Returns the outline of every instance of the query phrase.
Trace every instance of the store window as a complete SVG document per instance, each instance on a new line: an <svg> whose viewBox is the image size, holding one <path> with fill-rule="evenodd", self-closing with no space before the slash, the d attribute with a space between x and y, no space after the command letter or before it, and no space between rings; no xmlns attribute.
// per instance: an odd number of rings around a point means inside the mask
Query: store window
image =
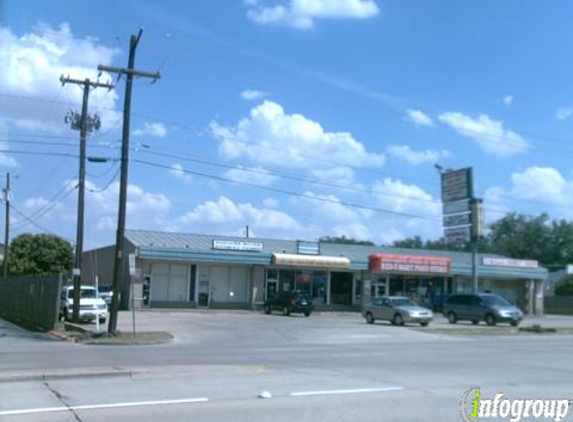
<svg viewBox="0 0 573 422"><path fill-rule="evenodd" d="M302 292L310 294L312 289L312 271L305 270L301 270L296 272L296 279L295 290L302 291Z"/></svg>
<svg viewBox="0 0 573 422"><path fill-rule="evenodd" d="M293 270L280 270L280 277L279 281L281 286L281 290L284 291L293 291L295 288L295 271Z"/></svg>
<svg viewBox="0 0 573 422"><path fill-rule="evenodd" d="M267 269L265 299L270 299L274 297L278 292L278 270L274 269Z"/></svg>
<svg viewBox="0 0 573 422"><path fill-rule="evenodd" d="M352 284L353 274L345 272L331 272L331 304L352 305Z"/></svg>
<svg viewBox="0 0 573 422"><path fill-rule="evenodd" d="M403 296L405 295L404 288L404 281L402 277L400 276L394 276L396 277L391 277L389 281L389 290L390 296Z"/></svg>
<svg viewBox="0 0 573 422"><path fill-rule="evenodd" d="M312 277L312 295L316 303L325 304L327 300L327 294L326 285L327 273L319 271L314 271Z"/></svg>

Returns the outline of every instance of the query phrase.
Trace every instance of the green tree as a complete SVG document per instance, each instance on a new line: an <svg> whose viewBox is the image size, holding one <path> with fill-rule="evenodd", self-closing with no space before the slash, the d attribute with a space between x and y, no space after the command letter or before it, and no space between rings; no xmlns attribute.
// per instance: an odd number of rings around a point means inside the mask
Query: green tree
<svg viewBox="0 0 573 422"><path fill-rule="evenodd" d="M326 243L345 244L349 244L367 246L375 246L374 242L363 240L359 240L352 238L348 238L343 235L341 236L325 236L320 238L319 241Z"/></svg>
<svg viewBox="0 0 573 422"><path fill-rule="evenodd" d="M22 234L12 240L9 250L9 271L10 275L40 275L51 274L69 271L72 267L73 259L73 249L71 244L57 236L45 234Z"/></svg>
<svg viewBox="0 0 573 422"><path fill-rule="evenodd" d="M490 225L490 232L488 236L488 243L490 243L492 252L515 258L530 259L535 259L544 264L552 264L556 261L553 232L554 226L549 222L549 218L547 214L542 214L536 217L531 217L515 213L511 213Z"/></svg>
<svg viewBox="0 0 573 422"><path fill-rule="evenodd" d="M425 246L420 236L413 236L415 237L410 237L398 240L396 240L392 243L392 247L412 249L423 249Z"/></svg>

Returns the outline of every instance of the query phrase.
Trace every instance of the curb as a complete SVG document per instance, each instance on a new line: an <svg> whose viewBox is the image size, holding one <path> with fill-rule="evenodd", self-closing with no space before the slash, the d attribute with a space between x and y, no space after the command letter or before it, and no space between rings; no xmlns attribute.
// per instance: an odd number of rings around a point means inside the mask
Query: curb
<svg viewBox="0 0 573 422"><path fill-rule="evenodd" d="M84 370L72 371L67 373L63 372L57 373L44 372L28 373L25 372L9 374L4 374L0 375L0 384L6 382L41 381L66 379L85 378L99 378L108 377L125 376L132 377L132 371L130 370L106 369L108 370L93 370L95 371Z"/></svg>
<svg viewBox="0 0 573 422"><path fill-rule="evenodd" d="M64 341L68 341L74 343L76 342L76 338L68 336L65 334L61 332L55 330L51 330L47 332L47 336L48 335L54 339Z"/></svg>

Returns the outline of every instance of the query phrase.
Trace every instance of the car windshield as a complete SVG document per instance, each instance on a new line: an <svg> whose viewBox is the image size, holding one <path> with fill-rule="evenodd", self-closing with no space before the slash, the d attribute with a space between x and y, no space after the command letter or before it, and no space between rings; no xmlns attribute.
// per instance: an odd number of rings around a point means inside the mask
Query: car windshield
<svg viewBox="0 0 573 422"><path fill-rule="evenodd" d="M81 298L86 298L90 299L92 298L96 298L96 290L94 289L82 289L80 290L81 294ZM74 295L74 289L70 289L68 292L68 298L69 298L73 299Z"/></svg>
<svg viewBox="0 0 573 422"><path fill-rule="evenodd" d="M486 295L481 297L483 298L483 299L488 305L493 306L511 306L511 304L506 300L500 296L494 295Z"/></svg>
<svg viewBox="0 0 573 422"><path fill-rule="evenodd" d="M297 299L302 300L309 300L310 302L311 298L310 295L306 293L300 292L295 292L293 296Z"/></svg>
<svg viewBox="0 0 573 422"><path fill-rule="evenodd" d="M417 304L410 300L405 298L394 298L390 300L393 306L397 307L402 306L418 306Z"/></svg>

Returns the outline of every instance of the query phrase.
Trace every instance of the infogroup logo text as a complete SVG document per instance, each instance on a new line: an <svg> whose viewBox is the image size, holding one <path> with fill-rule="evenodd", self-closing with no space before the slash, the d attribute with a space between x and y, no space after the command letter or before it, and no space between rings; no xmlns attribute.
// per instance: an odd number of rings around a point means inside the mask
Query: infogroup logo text
<svg viewBox="0 0 573 422"><path fill-rule="evenodd" d="M483 398L481 388L477 387L471 387L464 392L461 403L461 411L462 419L467 422L474 422L481 419L496 418L507 419L512 422L519 422L523 420L551 420L558 422L562 421L568 413L571 399L518 399L508 398L502 393L497 393L491 398Z"/></svg>

